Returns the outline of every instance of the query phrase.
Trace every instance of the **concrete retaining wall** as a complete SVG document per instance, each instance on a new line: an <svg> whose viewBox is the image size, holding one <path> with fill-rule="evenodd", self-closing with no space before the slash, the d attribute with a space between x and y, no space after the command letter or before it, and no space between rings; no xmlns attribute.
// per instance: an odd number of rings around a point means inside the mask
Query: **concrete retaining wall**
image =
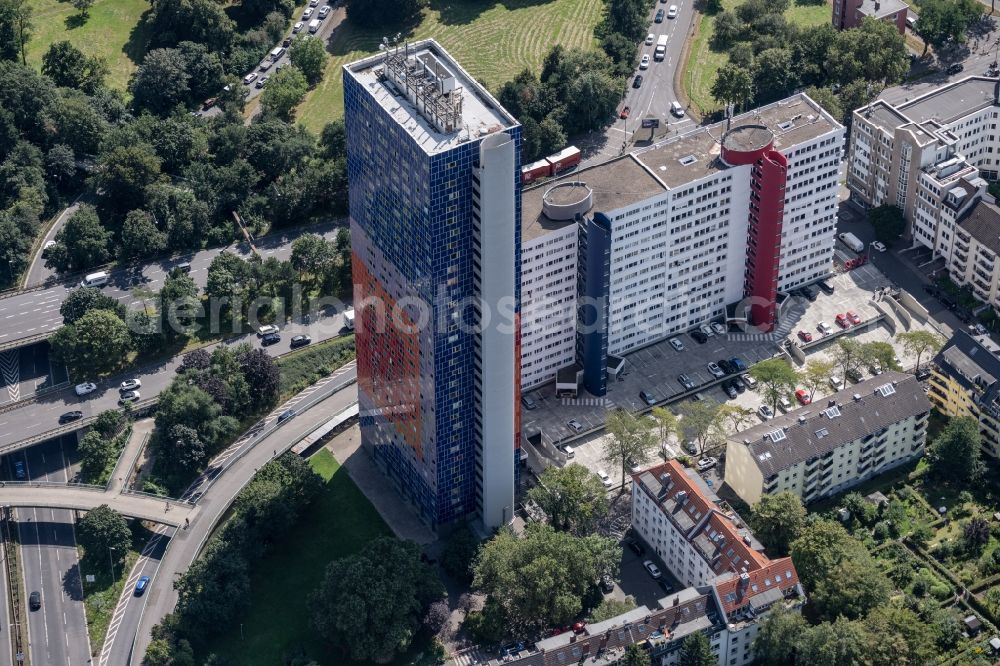
<svg viewBox="0 0 1000 666"><path fill-rule="evenodd" d="M904 307L923 323L929 321L929 313L912 295L905 291L901 290L897 301L891 297L886 297L889 301L897 302Z"/></svg>
<svg viewBox="0 0 1000 666"><path fill-rule="evenodd" d="M871 303L875 309L879 311L883 316L882 321L889 330L892 335L895 335L897 331L896 320L892 315L890 309L886 307L885 303L881 301L872 301ZM901 317L904 321L904 323L909 324L909 314L904 311L901 313ZM895 304L899 310L903 309L897 304Z"/></svg>

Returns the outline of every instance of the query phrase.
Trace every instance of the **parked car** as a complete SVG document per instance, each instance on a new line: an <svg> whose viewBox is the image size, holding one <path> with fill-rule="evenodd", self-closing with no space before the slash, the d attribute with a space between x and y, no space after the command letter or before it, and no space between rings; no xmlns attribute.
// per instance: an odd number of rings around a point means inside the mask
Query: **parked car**
<svg viewBox="0 0 1000 666"><path fill-rule="evenodd" d="M838 375L832 375L829 379L829 383L834 389L838 390L842 388L844 384L843 379Z"/></svg>
<svg viewBox="0 0 1000 666"><path fill-rule="evenodd" d="M310 336L304 334L300 334L292 337L290 341L290 348L296 348L304 346L311 344L312 341Z"/></svg>
<svg viewBox="0 0 1000 666"><path fill-rule="evenodd" d="M124 381L120 383L119 390L121 392L135 390L141 387L141 380L138 378L132 378Z"/></svg>
<svg viewBox="0 0 1000 666"><path fill-rule="evenodd" d="M844 329L849 328L851 324L846 315L842 313L838 313L835 317L835 323L839 326Z"/></svg>
<svg viewBox="0 0 1000 666"><path fill-rule="evenodd" d="M48 256L48 253L51 248L56 245L56 240L48 240L43 244L42 251L42 256L44 257Z"/></svg>
<svg viewBox="0 0 1000 666"><path fill-rule="evenodd" d="M714 336L714 331L710 325L706 323L699 326L698 330L707 336L710 337Z"/></svg>
<svg viewBox="0 0 1000 666"><path fill-rule="evenodd" d="M877 376L883 373L883 369L880 363L876 361L872 363L869 367L869 371L873 376ZM918 380L919 378L919 372L918 374Z"/></svg>
<svg viewBox="0 0 1000 666"><path fill-rule="evenodd" d="M268 324L259 327L257 331L257 337L262 337L265 335L272 333L277 333L279 330L277 326L272 324Z"/></svg>
<svg viewBox="0 0 1000 666"><path fill-rule="evenodd" d="M244 77L243 80L244 85L249 85L257 79L258 75L256 72L251 72Z"/></svg>
<svg viewBox="0 0 1000 666"><path fill-rule="evenodd" d="M132 390L120 393L119 404L125 404L139 401L141 397L140 392L136 390Z"/></svg>
<svg viewBox="0 0 1000 666"><path fill-rule="evenodd" d="M656 564L650 560L646 560L643 562L643 566L654 579L659 579L662 575Z"/></svg>
<svg viewBox="0 0 1000 666"><path fill-rule="evenodd" d="M888 249L882 242L878 241L874 241L870 244L874 249L880 252L884 252Z"/></svg>
<svg viewBox="0 0 1000 666"><path fill-rule="evenodd" d="M263 76L256 81L255 87L259 89L263 88L269 80L270 76Z"/></svg>
<svg viewBox="0 0 1000 666"><path fill-rule="evenodd" d="M745 384L747 388L752 390L756 388L758 383L756 379L752 375L748 374L740 375L740 381Z"/></svg>
<svg viewBox="0 0 1000 666"><path fill-rule="evenodd" d="M714 457L706 457L701 459L697 463L697 467L698 471L703 472L714 467L718 464L718 460Z"/></svg>
<svg viewBox="0 0 1000 666"><path fill-rule="evenodd" d="M601 577L599 582L599 586L602 592L606 594L611 594L614 590L614 582L612 578L606 574Z"/></svg>
<svg viewBox="0 0 1000 666"><path fill-rule="evenodd" d="M722 385L723 390L726 394L729 399L734 399L738 397L738 392L734 385L729 382L727 382Z"/></svg>
<svg viewBox="0 0 1000 666"><path fill-rule="evenodd" d="M712 322L711 325L712 330L718 335L721 336L726 333L726 329L724 325L718 322Z"/></svg>
<svg viewBox="0 0 1000 666"><path fill-rule="evenodd" d="M732 357L729 361L735 368L737 372L744 372L748 370L748 365L739 357Z"/></svg>
<svg viewBox="0 0 1000 666"><path fill-rule="evenodd" d="M690 334L693 339L700 344L703 344L707 342L708 338L706 335L699 330L695 330Z"/></svg>
<svg viewBox="0 0 1000 666"><path fill-rule="evenodd" d="M688 375L682 373L677 376L677 380L685 389L690 390L695 388L695 385Z"/></svg>
<svg viewBox="0 0 1000 666"><path fill-rule="evenodd" d="M23 461L17 460L19 461L14 461L13 465L15 478L18 480L25 480L27 475L26 474L26 469Z"/></svg>
<svg viewBox="0 0 1000 666"><path fill-rule="evenodd" d="M288 49L291 45L292 41L292 37L290 36L284 39L282 43L282 47Z"/></svg>
<svg viewBox="0 0 1000 666"><path fill-rule="evenodd" d="M665 594L669 594L673 592L673 588L671 584L661 577L657 582Z"/></svg>
<svg viewBox="0 0 1000 666"><path fill-rule="evenodd" d="M817 327L818 331L825 336L828 335L833 331L830 325L825 322L820 322Z"/></svg>
<svg viewBox="0 0 1000 666"><path fill-rule="evenodd" d="M811 404L811 398L808 392L804 389L797 389L795 392L795 396L799 403L805 406Z"/></svg>
<svg viewBox="0 0 1000 666"><path fill-rule="evenodd" d="M736 373L736 369L729 360L725 359L721 359L716 363L722 370L726 374L732 374Z"/></svg>
<svg viewBox="0 0 1000 666"><path fill-rule="evenodd" d="M649 54L644 54L640 60L639 69L648 69L650 62L650 58ZM641 78L639 76L640 80L641 82Z"/></svg>
<svg viewBox="0 0 1000 666"><path fill-rule="evenodd" d="M645 552L643 545L637 541L633 539L628 539L626 543L629 549L633 551L637 556L642 556Z"/></svg>
<svg viewBox="0 0 1000 666"><path fill-rule="evenodd" d="M803 288L804 295L811 303L817 300L819 293L819 289L814 286L810 285Z"/></svg>
<svg viewBox="0 0 1000 666"><path fill-rule="evenodd" d="M309 7L304 10L302 15L301 18L305 20L307 20L311 18L315 10L311 7Z"/></svg>
<svg viewBox="0 0 1000 666"><path fill-rule="evenodd" d="M858 315L852 310L846 311L846 316L852 325L857 325L861 324L862 320L859 315Z"/></svg>
<svg viewBox="0 0 1000 666"><path fill-rule="evenodd" d="M675 350L679 352L685 349L683 342L677 337L669 338L669 343Z"/></svg>
<svg viewBox="0 0 1000 666"><path fill-rule="evenodd" d="M576 418L568 420L566 424L568 427L576 432L579 432L583 430L583 426Z"/></svg>
<svg viewBox="0 0 1000 666"><path fill-rule="evenodd" d="M743 393L747 387L745 381L745 377L741 376L737 376L731 381L731 385L736 389L738 393Z"/></svg>
<svg viewBox="0 0 1000 666"><path fill-rule="evenodd" d="M655 405L656 401L650 392L644 390L639 393L640 398L646 405L651 406Z"/></svg>
<svg viewBox="0 0 1000 666"><path fill-rule="evenodd" d="M816 283L820 290L829 295L833 295L835 293L835 289L832 284L825 280L822 280Z"/></svg>
<svg viewBox="0 0 1000 666"><path fill-rule="evenodd" d="M292 32L295 33L299 33L302 29L304 27L304 23L300 21L301 22L297 22L293 25Z"/></svg>
<svg viewBox="0 0 1000 666"><path fill-rule="evenodd" d="M766 421L774 418L774 413L770 406L766 405L761 405L757 410L757 414L762 420Z"/></svg>
<svg viewBox="0 0 1000 666"><path fill-rule="evenodd" d="M670 113L676 117L685 117L685 112L683 107L680 102L676 101L671 102L670 109Z"/></svg>
<svg viewBox="0 0 1000 666"><path fill-rule="evenodd" d="M532 410L536 408L537 404L532 397L524 393L521 397L521 404L528 410Z"/></svg>
<svg viewBox="0 0 1000 666"><path fill-rule="evenodd" d="M788 396L782 394L778 399L777 403L779 408L784 412L790 411L792 407L792 403Z"/></svg>
<svg viewBox="0 0 1000 666"><path fill-rule="evenodd" d="M84 412L77 410L64 413L60 416L58 420L59 424L64 424L78 420L82 418Z"/></svg>
<svg viewBox="0 0 1000 666"><path fill-rule="evenodd" d="M656 14L654 20L657 23L662 23L664 19L665 15L665 13L663 9L659 9Z"/></svg>
<svg viewBox="0 0 1000 666"><path fill-rule="evenodd" d="M599 469L596 474L603 484L605 488L610 488L613 486L613 482L605 471Z"/></svg>
<svg viewBox="0 0 1000 666"><path fill-rule="evenodd" d="M857 383L863 380L863 375L859 369L853 368L849 368L845 374L846 379L853 383Z"/></svg>
<svg viewBox="0 0 1000 666"><path fill-rule="evenodd" d="M714 377L719 378L724 377L726 374L719 365L713 362L709 362L707 365L708 370Z"/></svg>
<svg viewBox="0 0 1000 666"><path fill-rule="evenodd" d="M641 87L643 81L643 77L641 74L637 74L633 79L632 88L637 89Z"/></svg>
<svg viewBox="0 0 1000 666"><path fill-rule="evenodd" d="M145 575L140 577L136 583L134 590L134 596L142 596L144 593L150 581L150 577Z"/></svg>
<svg viewBox="0 0 1000 666"><path fill-rule="evenodd" d="M558 448L565 454L567 458L571 459L575 457L575 450L572 446L568 445L563 445Z"/></svg>
<svg viewBox="0 0 1000 666"><path fill-rule="evenodd" d="M318 16L320 19L324 19L330 14L331 10L329 6L323 6L319 11Z"/></svg>
<svg viewBox="0 0 1000 666"><path fill-rule="evenodd" d="M962 63L954 63L947 68L947 74L951 75L959 73L963 71L964 67Z"/></svg>
<svg viewBox="0 0 1000 666"><path fill-rule="evenodd" d="M261 342L262 346L269 346L280 342L280 335L277 333L269 333L261 337Z"/></svg>
<svg viewBox="0 0 1000 666"><path fill-rule="evenodd" d="M95 383L91 382L85 382L75 386L74 390L75 390L76 395L81 396L88 394L96 390L97 387Z"/></svg>
<svg viewBox="0 0 1000 666"><path fill-rule="evenodd" d="M812 334L808 332L803 330L799 330L797 334L802 341L807 343L813 340Z"/></svg>

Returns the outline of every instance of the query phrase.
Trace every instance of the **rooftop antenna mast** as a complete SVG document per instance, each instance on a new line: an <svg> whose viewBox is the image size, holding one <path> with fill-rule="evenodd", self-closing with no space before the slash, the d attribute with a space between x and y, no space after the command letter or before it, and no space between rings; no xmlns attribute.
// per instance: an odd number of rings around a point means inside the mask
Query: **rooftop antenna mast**
<svg viewBox="0 0 1000 666"><path fill-rule="evenodd" d="M733 101L726 104L726 131L728 132L730 128L732 119L734 114L734 105Z"/></svg>

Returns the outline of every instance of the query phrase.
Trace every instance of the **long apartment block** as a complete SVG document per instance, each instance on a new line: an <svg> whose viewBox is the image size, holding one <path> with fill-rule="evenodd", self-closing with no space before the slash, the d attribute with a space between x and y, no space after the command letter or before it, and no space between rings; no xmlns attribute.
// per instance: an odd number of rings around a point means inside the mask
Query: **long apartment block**
<svg viewBox="0 0 1000 666"><path fill-rule="evenodd" d="M913 375L896 372L886 372L834 393L824 400L791 411L774 419L734 435L727 443L725 481L742 500L751 506L767 494L789 490L808 503L843 491L863 481L921 456L924 452L927 422L931 405L921 385Z"/></svg>
<svg viewBox="0 0 1000 666"><path fill-rule="evenodd" d="M1000 349L985 336L973 336L958 329L933 360L928 396L938 410L951 417L971 417L979 421L982 437L982 449L985 454L1000 459L1000 356Z"/></svg>
<svg viewBox="0 0 1000 666"><path fill-rule="evenodd" d="M800 94L714 125L699 128L620 157L526 189L522 194L521 273L522 313L522 386L526 389L554 380L559 369L575 362L583 367L584 384L591 393L603 395L606 378L600 365L607 354L617 357L708 321L742 316L763 332L774 326L782 293L830 274L835 238L837 191L845 129L808 96Z"/></svg>

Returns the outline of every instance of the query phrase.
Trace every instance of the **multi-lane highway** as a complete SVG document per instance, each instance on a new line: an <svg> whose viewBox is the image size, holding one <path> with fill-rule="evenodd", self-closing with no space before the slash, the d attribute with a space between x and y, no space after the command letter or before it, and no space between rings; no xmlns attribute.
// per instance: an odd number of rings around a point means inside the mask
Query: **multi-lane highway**
<svg viewBox="0 0 1000 666"><path fill-rule="evenodd" d="M0 350L17 346L21 341L34 339L51 333L63 325L59 309L69 292L79 287L77 283L63 283L45 288L18 292L0 299ZM216 248L160 261L141 267L125 267L112 272L109 283L103 287L103 292L126 304L143 301L142 291L159 290L169 272L181 262L190 262L191 276L199 287L204 287L207 277L207 270L213 259L225 249L246 257L251 251L244 242L224 248ZM255 245L263 257L287 258L291 253L291 242L300 235L307 233L318 233L329 239L334 237L337 228L333 222L311 227L297 229L288 233L275 234L259 239Z"/></svg>
<svg viewBox="0 0 1000 666"><path fill-rule="evenodd" d="M41 595L41 609L28 612L28 650L31 663L73 666L87 664L91 660L79 560L77 555L73 511L62 509L21 508L15 511L21 545L21 570L27 595L37 590ZM61 483L68 481L71 473L62 440L54 440L28 450L18 456L30 480Z"/></svg>

